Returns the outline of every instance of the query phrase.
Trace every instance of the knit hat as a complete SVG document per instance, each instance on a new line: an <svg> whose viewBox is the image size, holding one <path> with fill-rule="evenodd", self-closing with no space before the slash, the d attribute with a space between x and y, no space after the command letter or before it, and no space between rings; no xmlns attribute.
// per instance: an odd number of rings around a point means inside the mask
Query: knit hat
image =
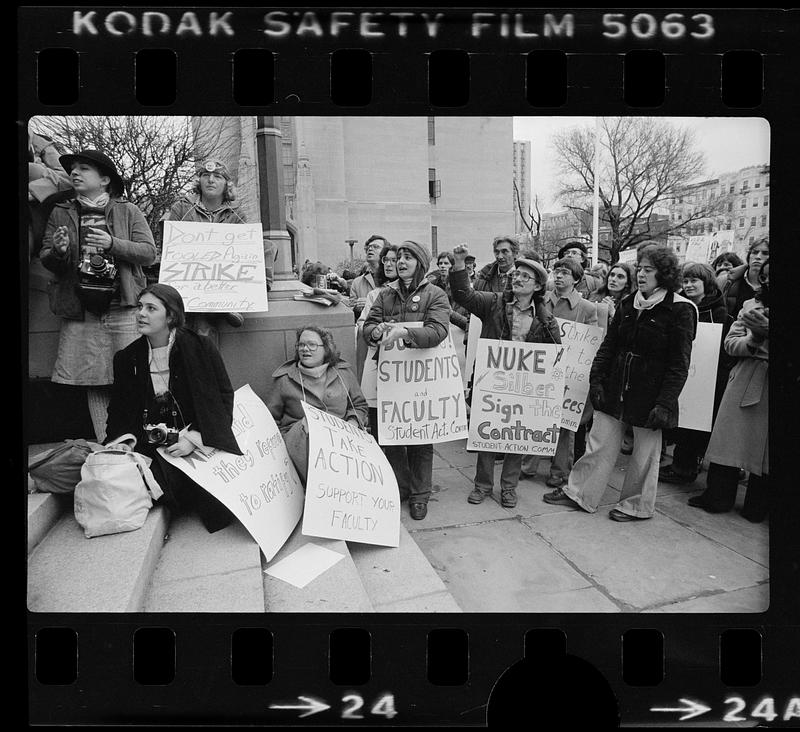
<svg viewBox="0 0 800 732"><path fill-rule="evenodd" d="M581 250L584 255L588 256L588 250L585 244L578 240L572 240L574 241L569 241L560 248L558 252L557 258L559 259L563 258L565 252L569 249L576 248Z"/></svg>
<svg viewBox="0 0 800 732"><path fill-rule="evenodd" d="M538 262L534 260L526 258L522 258L515 260L515 268L526 267L533 271L540 285L545 286L547 282L548 276L546 269Z"/></svg>
<svg viewBox="0 0 800 732"><path fill-rule="evenodd" d="M66 154L59 157L59 162L67 173L71 175L72 167L76 161L80 161L87 162L97 168L102 175L107 175L110 179L109 192L112 196L118 197L124 195L124 183L114 164L109 157L99 151L91 149L85 149L76 154Z"/></svg>
<svg viewBox="0 0 800 732"><path fill-rule="evenodd" d="M204 161L198 161L195 166L196 174L199 176L205 173L216 173L221 175L228 180L231 180L231 175L225 164L217 159L210 158Z"/></svg>
<svg viewBox="0 0 800 732"><path fill-rule="evenodd" d="M420 264L420 269L426 273L430 265L430 255L422 245L416 242L409 240L404 240L398 247L398 254L401 249L403 249L410 251Z"/></svg>
<svg viewBox="0 0 800 732"><path fill-rule="evenodd" d="M145 288L140 294L139 298L145 294L151 294L163 302L168 312L173 315L172 327L181 327L185 325L185 310L182 297L178 290L169 285L161 283L154 283Z"/></svg>

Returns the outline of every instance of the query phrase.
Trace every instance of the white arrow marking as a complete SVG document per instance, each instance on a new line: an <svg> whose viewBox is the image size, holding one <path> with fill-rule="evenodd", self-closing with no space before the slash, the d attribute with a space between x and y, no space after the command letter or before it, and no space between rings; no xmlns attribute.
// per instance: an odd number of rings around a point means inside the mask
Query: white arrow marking
<svg viewBox="0 0 800 732"><path fill-rule="evenodd" d="M675 708L651 708L650 712L678 712L682 714L679 721L683 721L704 714L712 709L700 703L683 698L678 701L687 706Z"/></svg>
<svg viewBox="0 0 800 732"><path fill-rule="evenodd" d="M305 710L304 714L299 714L299 718L306 717L331 708L330 706L319 700L310 697L302 696L298 696L298 699L305 703L300 705L270 705L270 709Z"/></svg>

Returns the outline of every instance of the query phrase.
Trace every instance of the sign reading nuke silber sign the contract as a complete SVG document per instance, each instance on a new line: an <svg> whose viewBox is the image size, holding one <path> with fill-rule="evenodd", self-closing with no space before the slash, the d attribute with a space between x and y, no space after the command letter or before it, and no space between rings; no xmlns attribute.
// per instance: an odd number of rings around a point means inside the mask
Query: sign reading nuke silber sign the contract
<svg viewBox="0 0 800 732"><path fill-rule="evenodd" d="M564 389L563 370L555 368L562 349L561 345L480 339L477 346L471 403L468 448L472 450L550 456L555 454L561 422Z"/></svg>
<svg viewBox="0 0 800 732"><path fill-rule="evenodd" d="M407 445L441 443L460 439L467 435L467 423L464 390L459 361L449 334L439 345L426 349L408 348L400 341L380 347L377 374L377 401L379 432L379 444L384 445ZM403 323L408 327L413 327L413 323Z"/></svg>
<svg viewBox="0 0 800 732"><path fill-rule="evenodd" d="M302 531L304 535L395 547L399 546L400 502L397 481L387 458L372 436L355 425L303 402L309 432L309 457Z"/></svg>
<svg viewBox="0 0 800 732"><path fill-rule="evenodd" d="M258 544L269 562L288 539L301 516L303 509L303 488L277 426L266 406L247 384L235 391L232 428L243 455L237 455L212 448L201 452L197 450L185 457L172 457L161 447L159 451L166 461L178 468L227 507L241 522Z"/></svg>
<svg viewBox="0 0 800 732"><path fill-rule="evenodd" d="M265 266L261 223L237 224L222 224L203 222L165 221L159 277L159 282L171 285L180 292L187 312L264 312L268 311Z"/></svg>

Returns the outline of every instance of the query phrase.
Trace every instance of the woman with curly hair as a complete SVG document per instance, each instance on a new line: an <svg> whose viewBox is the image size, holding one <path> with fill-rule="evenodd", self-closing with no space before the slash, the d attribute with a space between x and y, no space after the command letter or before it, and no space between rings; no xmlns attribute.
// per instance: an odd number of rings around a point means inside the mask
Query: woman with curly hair
<svg viewBox="0 0 800 732"><path fill-rule="evenodd" d="M302 405L302 401L364 429L367 422L367 404L350 366L340 355L330 330L314 325L306 325L298 329L294 356L273 372L267 405L283 436L290 456L304 485L306 481L308 464L308 426Z"/></svg>
<svg viewBox="0 0 800 732"><path fill-rule="evenodd" d="M593 427L588 434L587 451L574 465L567 484L544 496L543 501L595 512L609 483L626 427L632 425L634 432L633 454L626 471L619 501L609 515L613 521L627 521L650 518L654 515L663 429L677 427L678 398L687 377L698 315L695 304L679 294L681 275L676 254L666 246L646 245L637 250L637 291L634 296L623 299L593 362L590 373L590 400L595 410Z"/></svg>

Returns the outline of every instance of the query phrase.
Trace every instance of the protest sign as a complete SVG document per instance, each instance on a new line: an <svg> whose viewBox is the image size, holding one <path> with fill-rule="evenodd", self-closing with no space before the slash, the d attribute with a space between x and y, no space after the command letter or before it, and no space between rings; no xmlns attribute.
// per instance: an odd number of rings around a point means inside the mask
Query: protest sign
<svg viewBox="0 0 800 732"><path fill-rule="evenodd" d="M722 334L722 323L704 323L700 322L697 326L697 332L692 348L688 377L678 398L679 410L678 427L710 432L712 427L713 405L717 373L719 352Z"/></svg>
<svg viewBox="0 0 800 732"><path fill-rule="evenodd" d="M637 251L635 247L620 251L618 255L618 261L624 263L630 263L635 264L637 256Z"/></svg>
<svg viewBox="0 0 800 732"><path fill-rule="evenodd" d="M563 370L556 371L555 366L561 349L560 345L480 339L476 351L475 376L472 393L468 447L473 450L551 456L555 454L561 420L563 395Z"/></svg>
<svg viewBox="0 0 800 732"><path fill-rule="evenodd" d="M465 379L468 381L472 373L475 362L475 356L478 342L480 338L482 330L482 320L475 315L471 314L468 326L467 337L467 346L465 362Z"/></svg>
<svg viewBox="0 0 800 732"><path fill-rule="evenodd" d="M709 238L703 235L689 236L689 239L686 249L685 261L690 262L707 263L709 250Z"/></svg>
<svg viewBox="0 0 800 732"><path fill-rule="evenodd" d="M372 345L368 346L363 368L361 383L362 392L370 407L377 407L377 379L378 365L375 357L376 347Z"/></svg>
<svg viewBox="0 0 800 732"><path fill-rule="evenodd" d="M594 325L583 324L560 318L556 318L559 327L563 352L554 369L554 373L561 373L564 383L564 396L562 407L561 426L570 431L577 431L581 418L585 410L589 389L589 374L593 360L602 342L604 335L602 328Z"/></svg>
<svg viewBox="0 0 800 732"><path fill-rule="evenodd" d="M171 285L180 292L187 312L264 312L268 310L265 265L261 224L221 224L205 222L165 221L159 282Z"/></svg>
<svg viewBox="0 0 800 732"><path fill-rule="evenodd" d="M385 455L372 436L352 424L303 402L309 432L309 458L302 532L305 535L395 547L399 546L400 500L397 482L393 471Z"/></svg>
<svg viewBox="0 0 800 732"><path fill-rule="evenodd" d="M449 335L436 347L426 349L408 348L400 341L379 348L377 390L379 441L381 445L401 444L406 445L439 443L460 439L467 435L467 424L463 385L458 358Z"/></svg>
<svg viewBox="0 0 800 732"><path fill-rule="evenodd" d="M278 428L267 407L252 390L248 384L235 391L232 429L243 456L212 448L203 453L196 451L185 457L172 457L159 447L159 452L166 461L179 469L226 506L241 522L259 545L268 561L275 555L291 534L303 512L303 489Z"/></svg>

